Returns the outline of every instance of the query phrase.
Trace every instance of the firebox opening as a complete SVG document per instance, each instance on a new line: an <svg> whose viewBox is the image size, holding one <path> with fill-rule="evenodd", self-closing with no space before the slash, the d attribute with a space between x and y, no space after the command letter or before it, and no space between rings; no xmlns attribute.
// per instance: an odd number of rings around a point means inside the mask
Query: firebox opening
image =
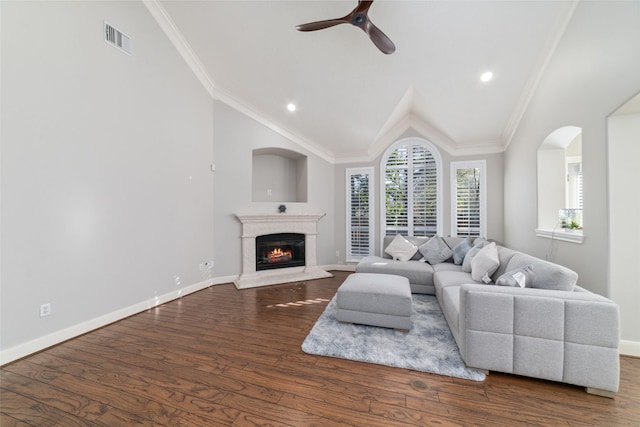
<svg viewBox="0 0 640 427"><path fill-rule="evenodd" d="M305 265L305 235L296 233L279 233L256 237L256 271L280 268L296 267Z"/></svg>

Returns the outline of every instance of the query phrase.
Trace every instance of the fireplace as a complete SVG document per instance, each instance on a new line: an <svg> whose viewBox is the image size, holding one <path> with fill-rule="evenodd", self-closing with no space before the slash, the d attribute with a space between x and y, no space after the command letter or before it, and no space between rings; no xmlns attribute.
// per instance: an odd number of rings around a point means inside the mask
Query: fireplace
<svg viewBox="0 0 640 427"><path fill-rule="evenodd" d="M256 237L256 271L266 270L280 268L296 267L305 265L305 235L297 233L279 233L259 236Z"/></svg>
<svg viewBox="0 0 640 427"><path fill-rule="evenodd" d="M317 227L318 221L325 215L314 213L287 213L269 214L251 213L251 214L236 214L242 225L242 272L238 278L234 280L234 285L239 289L331 277L333 276L318 266L316 256L318 231ZM271 245L267 252L274 251L270 258L271 263L264 260L263 251L258 251L258 239L267 236L275 236L281 236L274 239L280 245ZM282 266L281 261L287 260L291 258L295 265L287 264ZM293 235L302 242L293 242L287 236ZM262 265L259 270L258 264Z"/></svg>

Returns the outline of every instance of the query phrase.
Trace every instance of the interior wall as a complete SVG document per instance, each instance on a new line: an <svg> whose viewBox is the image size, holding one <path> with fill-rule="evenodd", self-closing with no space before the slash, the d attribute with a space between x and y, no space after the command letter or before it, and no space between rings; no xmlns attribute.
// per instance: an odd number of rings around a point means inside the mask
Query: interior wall
<svg viewBox="0 0 640 427"><path fill-rule="evenodd" d="M216 276L230 277L239 275L242 271L241 225L235 214L260 213L277 213L280 202L252 202L252 150L260 148L283 148L301 153L307 156L307 202L285 203L288 213L322 212L327 214L318 222L317 251L317 262L319 266L334 264L332 254L334 231L334 166L245 115L219 101L214 101L214 160L216 165L214 190L215 198L214 206ZM304 181L297 184L304 185Z"/></svg>
<svg viewBox="0 0 640 427"><path fill-rule="evenodd" d="M640 180L640 170L637 165L640 154L640 113L609 117L608 124L609 184L610 214L610 234L611 238L610 253L610 284L611 298L620 305L621 317L621 335L623 340L637 342L636 347L640 348L640 282L637 270L640 263L640 224L637 219L640 211L640 196L635 187Z"/></svg>
<svg viewBox="0 0 640 427"><path fill-rule="evenodd" d="M640 89L640 2L580 2L541 79L535 93L505 154L505 211L504 218L506 243L514 248L544 258L548 255L554 261L574 269L580 275L579 284L596 293L609 296L608 281L609 260L608 207L606 134L606 117ZM584 192L584 244L578 244L551 240L535 236L536 218L536 151L546 136L554 130L567 125L582 127L582 149Z"/></svg>
<svg viewBox="0 0 640 427"><path fill-rule="evenodd" d="M298 184L300 180L298 170L298 160L277 155L265 154L253 155L252 160L252 200L255 202L298 202Z"/></svg>
<svg viewBox="0 0 640 427"><path fill-rule="evenodd" d="M160 297L208 280L198 267L201 262L213 259L213 187L210 166L213 149L213 103L141 2L46 2L2 2L1 29L1 83L2 87L1 156L1 330L0 349L5 352L50 336L65 338L65 330L138 304L152 304ZM104 43L102 36L104 19L132 38L133 53L131 57ZM39 317L39 306L50 302L51 315Z"/></svg>

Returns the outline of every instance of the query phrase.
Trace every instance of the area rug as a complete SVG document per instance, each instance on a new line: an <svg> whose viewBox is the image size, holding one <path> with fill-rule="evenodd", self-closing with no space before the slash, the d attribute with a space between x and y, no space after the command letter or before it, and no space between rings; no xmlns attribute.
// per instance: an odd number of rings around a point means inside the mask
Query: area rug
<svg viewBox="0 0 640 427"><path fill-rule="evenodd" d="M309 354L334 357L426 372L483 382L485 374L478 370L467 368L462 360L457 346L435 296L413 294L412 328L408 333L386 328L341 323L336 320L336 297L334 296L302 344L302 350Z"/></svg>

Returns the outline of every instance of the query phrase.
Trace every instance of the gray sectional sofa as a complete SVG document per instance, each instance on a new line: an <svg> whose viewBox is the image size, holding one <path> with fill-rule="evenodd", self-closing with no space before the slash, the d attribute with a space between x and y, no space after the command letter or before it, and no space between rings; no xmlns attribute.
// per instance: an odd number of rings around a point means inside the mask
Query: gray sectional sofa
<svg viewBox="0 0 640 427"><path fill-rule="evenodd" d="M491 284L474 279L465 258L464 267L449 260L432 264L424 261L420 250L408 262L395 259L383 252L394 238L385 236L382 257L374 256L366 257L355 267L358 273L394 274L408 278L413 293L435 294L467 366L488 371L497 371L584 386L589 393L613 397L619 386L619 308L613 301L577 286L577 274L570 269L500 246L496 246L500 266L490 275ZM526 276L526 286L501 286L494 284L500 277L521 278ZM464 239L444 237L441 241L454 249ZM424 245L430 238L407 237L417 247ZM469 240L466 244L476 246L468 254L478 253L482 242ZM517 277L510 273L525 272Z"/></svg>

